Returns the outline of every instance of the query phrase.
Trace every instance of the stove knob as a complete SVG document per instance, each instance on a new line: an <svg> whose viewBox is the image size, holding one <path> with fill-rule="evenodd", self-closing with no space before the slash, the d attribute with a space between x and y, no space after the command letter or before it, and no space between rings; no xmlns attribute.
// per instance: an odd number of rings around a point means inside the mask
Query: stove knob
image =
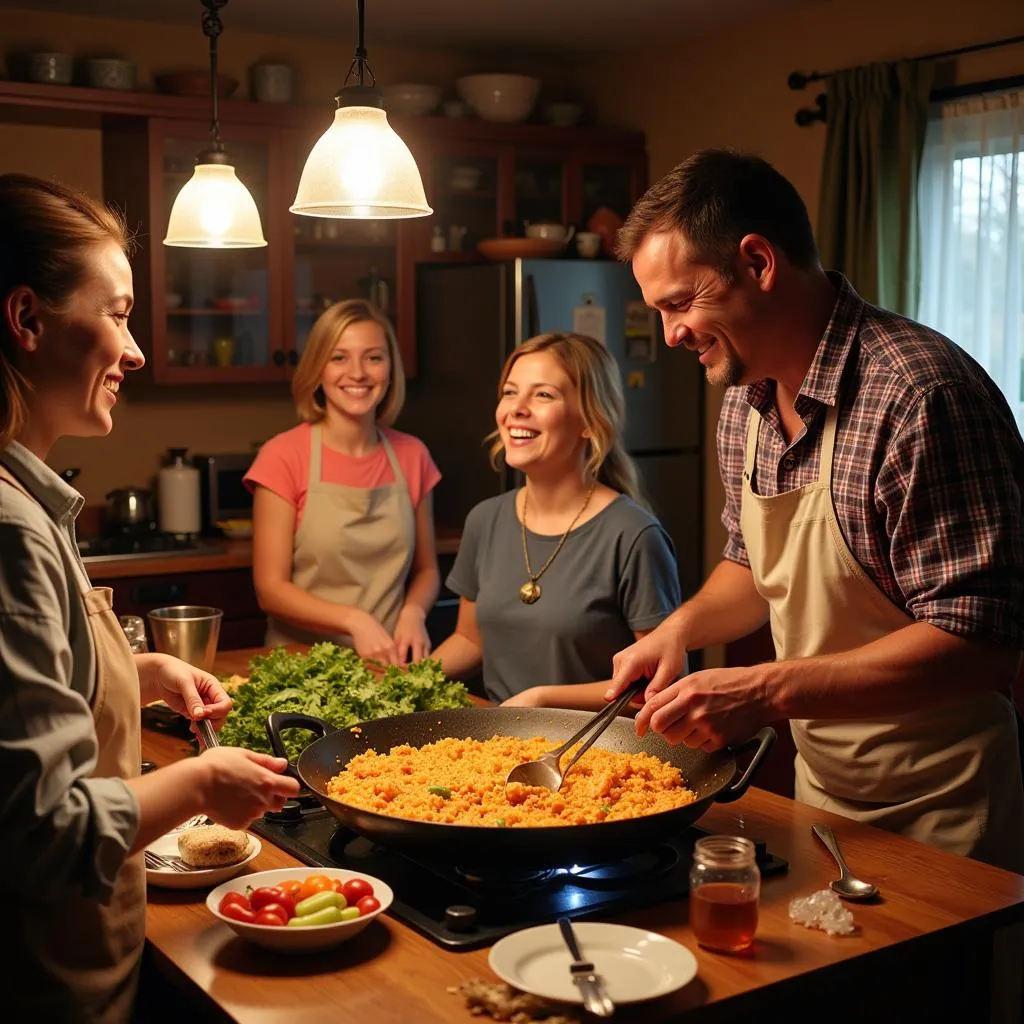
<svg viewBox="0 0 1024 1024"><path fill-rule="evenodd" d="M279 811L267 811L264 816L268 821L280 823L293 823L301 820L302 810L300 803L294 800L287 800Z"/></svg>
<svg viewBox="0 0 1024 1024"><path fill-rule="evenodd" d="M477 910L473 907L466 905L453 905L446 908L444 922L449 930L455 932L464 932L472 930L476 927Z"/></svg>

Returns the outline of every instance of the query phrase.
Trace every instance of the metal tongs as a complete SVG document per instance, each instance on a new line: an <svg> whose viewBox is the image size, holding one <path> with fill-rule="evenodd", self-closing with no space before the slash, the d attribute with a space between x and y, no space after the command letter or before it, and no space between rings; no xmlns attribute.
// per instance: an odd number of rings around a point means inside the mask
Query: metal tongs
<svg viewBox="0 0 1024 1024"><path fill-rule="evenodd" d="M197 734L207 750L219 746L219 742L216 731L208 719L202 718L203 719L193 720L196 727Z"/></svg>
<svg viewBox="0 0 1024 1024"><path fill-rule="evenodd" d="M539 759L522 763L513 767L506 778L505 787L511 782L547 788L555 792L559 790L569 770L600 736L625 706L648 686L649 680L641 677L629 685L618 698L587 721L584 726L557 748L541 755ZM561 757L589 732L589 736L565 767L561 768L559 762Z"/></svg>

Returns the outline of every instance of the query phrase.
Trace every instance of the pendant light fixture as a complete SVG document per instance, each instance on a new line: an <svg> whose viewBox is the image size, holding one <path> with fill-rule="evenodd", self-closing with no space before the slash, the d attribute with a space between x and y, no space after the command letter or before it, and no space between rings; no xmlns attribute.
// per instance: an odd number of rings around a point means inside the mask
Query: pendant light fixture
<svg viewBox="0 0 1024 1024"><path fill-rule="evenodd" d="M425 216L434 212L427 203L419 171L408 147L389 125L381 96L375 85L375 78L368 65L364 38L365 0L357 0L358 22L358 41L353 60L343 86L335 98L338 105L332 124L315 144L305 163L291 212L309 216L342 219L395 219Z"/></svg>
<svg viewBox="0 0 1024 1024"><path fill-rule="evenodd" d="M219 11L229 0L200 0L205 8L202 21L204 34L210 39L210 71L212 106L211 139L209 147L198 154L193 175L178 193L171 210L164 245L193 248L246 248L266 246L258 209L249 191L238 178L220 137L218 105L217 39L222 30Z"/></svg>

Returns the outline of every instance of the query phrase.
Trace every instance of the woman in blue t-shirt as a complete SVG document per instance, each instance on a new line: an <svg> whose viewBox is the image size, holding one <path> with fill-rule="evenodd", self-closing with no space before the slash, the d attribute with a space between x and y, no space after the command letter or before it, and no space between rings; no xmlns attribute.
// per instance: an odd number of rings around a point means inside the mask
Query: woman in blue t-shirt
<svg viewBox="0 0 1024 1024"><path fill-rule="evenodd" d="M670 539L656 518L640 502L636 468L622 446L624 401L618 369L607 349L591 337L570 333L548 333L528 340L509 356L501 376L491 457L525 474L525 486L479 503L467 517L459 553L446 584L461 597L456 631L435 651L447 675L459 678L481 670L489 698L509 705L602 708L614 653L658 626L681 602L677 568Z"/></svg>

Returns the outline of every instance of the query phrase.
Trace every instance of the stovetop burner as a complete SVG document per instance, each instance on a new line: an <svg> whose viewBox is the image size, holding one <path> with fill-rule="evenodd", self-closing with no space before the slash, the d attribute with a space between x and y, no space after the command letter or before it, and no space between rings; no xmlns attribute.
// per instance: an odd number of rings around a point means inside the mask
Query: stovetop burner
<svg viewBox="0 0 1024 1024"><path fill-rule="evenodd" d="M309 865L346 868L382 878L396 893L390 913L446 948L459 951L490 945L505 934L561 917L582 918L631 910L687 895L693 844L707 831L694 827L677 836L619 860L598 864L572 865L542 870L492 871L478 865L472 868L408 857L376 844L341 826L325 808L307 804L291 808L291 816L269 815L253 823L251 829ZM788 863L767 851L763 843L756 843L757 858L763 876L787 871Z"/></svg>
<svg viewBox="0 0 1024 1024"><path fill-rule="evenodd" d="M204 552L211 554L221 552L225 548L204 543L195 538L160 532L140 532L124 531L96 536L78 536L77 541L82 560L137 557L154 553L174 555Z"/></svg>

